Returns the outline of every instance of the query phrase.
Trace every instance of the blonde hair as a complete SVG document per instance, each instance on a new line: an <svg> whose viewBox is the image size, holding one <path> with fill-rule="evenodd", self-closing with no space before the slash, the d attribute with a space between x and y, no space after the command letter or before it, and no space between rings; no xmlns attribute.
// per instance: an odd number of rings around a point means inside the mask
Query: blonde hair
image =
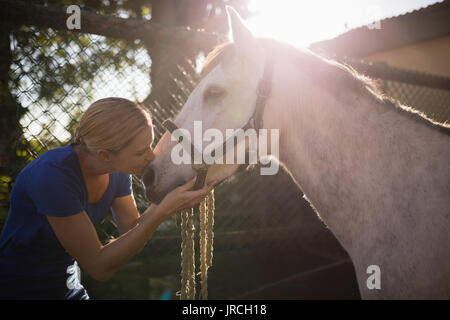
<svg viewBox="0 0 450 320"><path fill-rule="evenodd" d="M119 151L132 141L141 130L148 126L152 126L152 121L150 113L142 106L124 98L111 97L98 100L89 106L80 119L80 123L75 132L74 143L85 146L88 150L93 151L101 149L105 149L115 152Z"/></svg>

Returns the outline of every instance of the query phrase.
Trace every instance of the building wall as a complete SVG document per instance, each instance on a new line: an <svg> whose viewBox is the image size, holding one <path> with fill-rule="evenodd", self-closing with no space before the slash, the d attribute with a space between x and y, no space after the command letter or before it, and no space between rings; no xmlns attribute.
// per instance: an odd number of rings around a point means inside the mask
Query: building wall
<svg viewBox="0 0 450 320"><path fill-rule="evenodd" d="M366 60L373 61L384 62L391 66L396 67L415 70L443 76L450 77L450 35L448 36L421 42L387 51L372 54L363 58Z"/></svg>

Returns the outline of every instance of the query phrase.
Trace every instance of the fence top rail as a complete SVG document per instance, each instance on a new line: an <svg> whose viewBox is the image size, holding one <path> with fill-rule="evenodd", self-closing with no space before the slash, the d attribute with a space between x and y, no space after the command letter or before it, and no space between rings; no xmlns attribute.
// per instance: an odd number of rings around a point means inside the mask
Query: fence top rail
<svg viewBox="0 0 450 320"><path fill-rule="evenodd" d="M350 65L358 71L371 77L386 80L388 80L437 89L446 90L450 91L450 78L418 71L393 67L383 62L373 62L347 57L332 57L339 61Z"/></svg>
<svg viewBox="0 0 450 320"><path fill-rule="evenodd" d="M102 15L86 9L80 9L82 19L81 24L81 29L68 30L66 22L69 16L66 11L68 6L56 5L40 5L32 3L28 1L10 0L0 0L0 18L3 20L15 25L24 25L35 26L41 28L52 28L56 30L60 30L100 35L113 38L128 40L133 40L140 39L149 44L160 42L171 44L184 43L188 41L194 45L198 44L200 45L213 46L223 39L224 35L207 31L200 29L192 29L188 27L171 27L163 26L152 21L135 18L121 18L110 15Z"/></svg>

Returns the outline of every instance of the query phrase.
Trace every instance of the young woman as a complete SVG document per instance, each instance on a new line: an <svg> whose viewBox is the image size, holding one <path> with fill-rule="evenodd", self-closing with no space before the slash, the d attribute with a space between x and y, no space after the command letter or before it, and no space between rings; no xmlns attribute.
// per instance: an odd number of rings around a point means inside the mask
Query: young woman
<svg viewBox="0 0 450 320"><path fill-rule="evenodd" d="M159 225L177 211L192 207L204 199L214 185L210 185L193 192L194 180L178 188L167 195L159 205L152 204L143 214L139 215L132 193L131 174L139 174L154 157L151 147L153 140L153 129L150 115L146 109L128 100L120 98L107 98L94 102L82 116L75 135L75 143L46 152L27 165L18 176L11 194L10 211L0 238L0 299L90 299L80 281L79 266L96 280L103 281L108 279L142 249ZM111 208L121 236L103 246L98 238L95 227L108 213Z"/></svg>

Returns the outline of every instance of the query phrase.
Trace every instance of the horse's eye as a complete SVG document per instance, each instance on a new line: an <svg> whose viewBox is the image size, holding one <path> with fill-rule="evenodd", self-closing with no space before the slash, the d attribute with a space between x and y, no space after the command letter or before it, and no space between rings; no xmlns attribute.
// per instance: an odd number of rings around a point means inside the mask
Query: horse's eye
<svg viewBox="0 0 450 320"><path fill-rule="evenodd" d="M215 100L224 96L225 92L225 90L217 86L212 86L205 90L203 99L205 103L206 102L210 100Z"/></svg>

